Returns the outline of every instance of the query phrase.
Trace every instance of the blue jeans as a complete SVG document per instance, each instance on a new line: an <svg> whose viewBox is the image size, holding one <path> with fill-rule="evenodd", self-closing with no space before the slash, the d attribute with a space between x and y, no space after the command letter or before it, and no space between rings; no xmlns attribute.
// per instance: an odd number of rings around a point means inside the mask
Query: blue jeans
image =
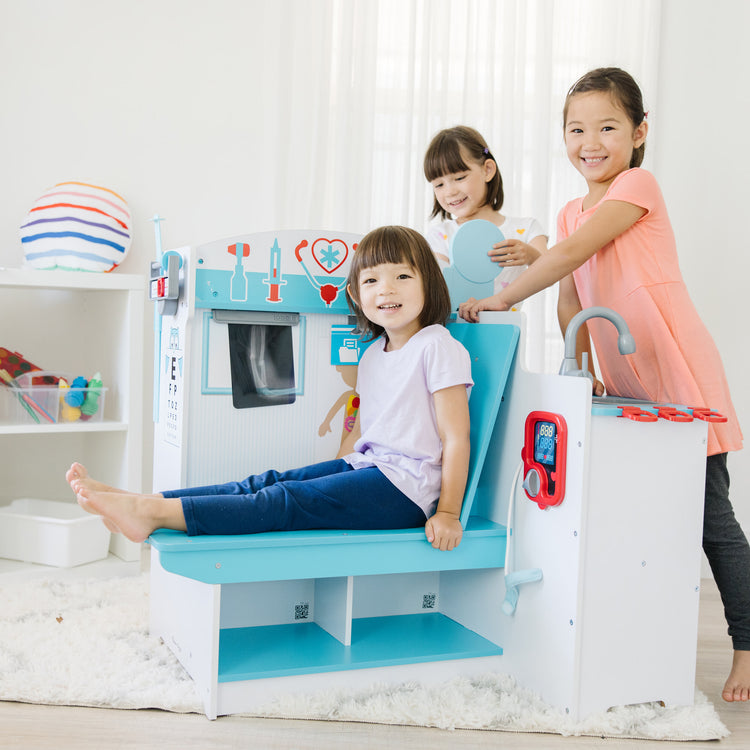
<svg viewBox="0 0 750 750"><path fill-rule="evenodd" d="M709 456L707 461L703 539L703 548L708 560L723 602L728 629L735 650L750 650L750 546L742 529L735 517L729 496L729 474L727 468L727 453Z"/></svg>
<svg viewBox="0 0 750 750"><path fill-rule="evenodd" d="M181 498L188 535L212 534L219 535L314 529L380 529L411 528L423 526L427 519L422 509L400 491L375 467L354 469L341 458L283 472L271 470L259 475L253 475L240 482L163 492L164 497Z"/></svg>

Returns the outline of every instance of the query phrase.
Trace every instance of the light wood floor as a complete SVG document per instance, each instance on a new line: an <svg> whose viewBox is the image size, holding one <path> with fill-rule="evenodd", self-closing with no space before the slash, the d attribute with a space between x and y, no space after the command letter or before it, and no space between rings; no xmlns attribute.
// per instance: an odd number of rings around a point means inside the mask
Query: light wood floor
<svg viewBox="0 0 750 750"><path fill-rule="evenodd" d="M362 748L433 750L468 748L555 748L569 750L600 747L612 750L646 748L670 749L670 743L550 735L518 734L476 731L446 731L434 729L342 723L251 719L225 716L212 723L201 715L187 715L148 710L134 711L29 705L0 701L0 747L10 750L99 750L118 748L171 750L249 748L261 750L286 749L303 750L316 748L358 750ZM720 742L695 742L683 746L687 749L709 747L719 750L727 748L750 748L750 705L725 704L719 695L731 661L731 652L718 594L712 581L706 580L702 591L697 684L713 703L732 735Z"/></svg>

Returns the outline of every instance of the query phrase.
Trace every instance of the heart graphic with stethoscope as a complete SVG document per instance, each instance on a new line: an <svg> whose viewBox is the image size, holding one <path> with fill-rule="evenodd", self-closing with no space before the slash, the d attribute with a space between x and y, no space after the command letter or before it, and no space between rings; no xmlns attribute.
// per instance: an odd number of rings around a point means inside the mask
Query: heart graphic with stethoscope
<svg viewBox="0 0 750 750"><path fill-rule="evenodd" d="M320 268L328 274L334 273L346 260L349 254L347 245L341 240L337 239L331 240L320 238L314 241L311 248L312 256Z"/></svg>
<svg viewBox="0 0 750 750"><path fill-rule="evenodd" d="M332 274L344 264L349 254L349 249L344 241L337 239L331 240L324 238L317 238L310 247L310 252L314 261L321 270L328 275ZM310 271L301 250L310 246L307 240L302 240L295 249L295 256L312 285L319 290L321 299L329 306L336 300L339 291L346 285L346 278L338 285L327 283L321 284ZM352 245L352 250L356 252L356 245Z"/></svg>

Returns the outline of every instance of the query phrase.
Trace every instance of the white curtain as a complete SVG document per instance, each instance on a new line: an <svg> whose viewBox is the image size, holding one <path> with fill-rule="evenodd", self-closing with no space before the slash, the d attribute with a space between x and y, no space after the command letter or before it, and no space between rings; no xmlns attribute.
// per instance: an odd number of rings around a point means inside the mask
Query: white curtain
<svg viewBox="0 0 750 750"><path fill-rule="evenodd" d="M615 64L630 70L642 84L653 122L656 109L660 4L658 0L214 0L116 0L103 15L96 0L31 0L2 5L0 58L15 72L0 81L6 116L0 120L5 172L14 175L0 201L0 265L18 265L22 254L14 229L39 191L56 181L87 176L128 196L136 215L165 214L167 244L177 246L260 229L323 228L363 232L383 223L402 223L424 230L432 199L422 171L423 153L436 130L459 123L475 126L488 139L504 178L507 214L539 218L554 239L556 214L564 202L583 192L583 182L564 157L560 112L566 90L587 68ZM557 367L560 347L552 290L524 306L529 318L529 365L534 369ZM137 222L134 248L152 247L153 227L147 222Z"/></svg>
<svg viewBox="0 0 750 750"><path fill-rule="evenodd" d="M538 218L546 228L554 245L556 213L566 201L584 192L585 185L565 157L560 112L566 91L581 74L594 67L616 64L632 73L640 83L648 102L656 98L660 3L655 0L320 0L313 2L279 2L269 10L288 31L287 40L277 58L284 96L280 98L280 129L285 145L277 188L278 224L341 227L361 232L385 223L402 223L424 231L433 199L422 172L423 153L436 130L458 124L469 124L484 134L499 162L506 194L504 213ZM555 371L563 349L555 315L556 291L550 288L525 305L529 326L527 360L531 369ZM294 193L293 203L280 199Z"/></svg>
<svg viewBox="0 0 750 750"><path fill-rule="evenodd" d="M385 223L402 223L424 231L433 199L422 172L423 154L433 134L443 127L467 123L482 132L498 160L505 186L505 213L538 218L550 233L550 246L555 240L555 215L566 201L584 192L584 184L565 157L560 119L566 90L586 69L613 64L629 70L642 85L647 101L656 97L660 2L653 0L321 0L280 2L265 11L284 29L285 42L276 59L284 96L280 97L281 172L277 185L278 224L341 227L361 232ZM551 371L559 365L562 344L555 316L556 291L551 288L525 305L529 323L527 358L530 368ZM295 195L291 203L281 197Z"/></svg>

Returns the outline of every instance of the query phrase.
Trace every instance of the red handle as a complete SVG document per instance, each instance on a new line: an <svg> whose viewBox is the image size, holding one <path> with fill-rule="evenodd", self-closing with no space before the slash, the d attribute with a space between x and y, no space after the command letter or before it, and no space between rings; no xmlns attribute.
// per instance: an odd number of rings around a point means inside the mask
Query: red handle
<svg viewBox="0 0 750 750"><path fill-rule="evenodd" d="M694 417L708 422L725 423L728 421L727 417L709 408L700 407L702 408L694 408L692 412Z"/></svg>
<svg viewBox="0 0 750 750"><path fill-rule="evenodd" d="M643 422L654 422L658 421L657 415L634 406L623 406L621 408L622 412L620 416L634 421Z"/></svg>
<svg viewBox="0 0 750 750"><path fill-rule="evenodd" d="M678 422L693 422L693 416L686 412L677 409L673 407L660 407L658 410L658 417L662 418L669 421Z"/></svg>

